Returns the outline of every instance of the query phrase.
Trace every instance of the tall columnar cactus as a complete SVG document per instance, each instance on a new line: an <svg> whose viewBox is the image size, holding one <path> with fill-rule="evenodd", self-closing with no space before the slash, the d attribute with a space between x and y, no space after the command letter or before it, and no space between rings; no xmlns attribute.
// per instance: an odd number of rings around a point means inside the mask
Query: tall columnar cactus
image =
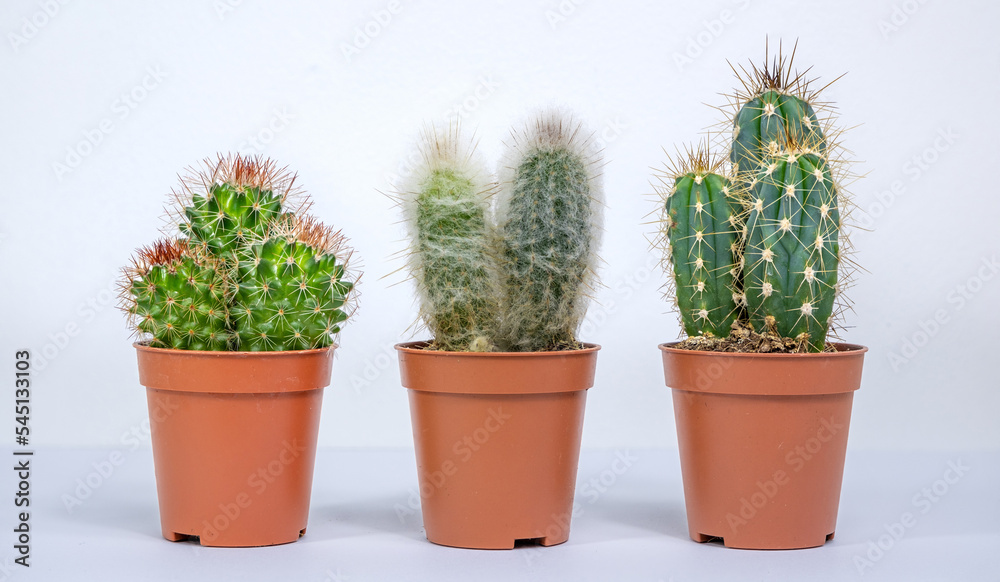
<svg viewBox="0 0 1000 582"><path fill-rule="evenodd" d="M780 151L768 157L756 176L748 193L748 204L745 288L751 323L759 330L766 329L808 345L810 351L822 351L834 308L840 260L840 215L837 187L824 152L815 147L799 145L793 139L782 144Z"/></svg>
<svg viewBox="0 0 1000 582"><path fill-rule="evenodd" d="M339 325L349 317L351 307L348 302L354 284L345 277L347 262L343 236L324 225L307 218L298 220L285 231L276 231L242 251L238 265L238 285L231 310L231 316L241 349L247 351L278 351L321 348L332 344L334 335L340 332Z"/></svg>
<svg viewBox="0 0 1000 582"><path fill-rule="evenodd" d="M226 274L217 261L191 248L183 241L164 239L138 251L121 284L122 308L128 315L137 332L148 334L151 346L158 347L195 350L226 350L231 334L227 329L229 285Z"/></svg>
<svg viewBox="0 0 1000 582"><path fill-rule="evenodd" d="M506 162L501 167L501 186L497 216L501 278L502 314L501 342L505 349L513 351L539 351L574 345L576 332L585 314L589 296L595 284L594 272L603 200L599 171L601 164L600 155L594 151L591 135L578 123L555 112L540 116L509 144Z"/></svg>
<svg viewBox="0 0 1000 582"><path fill-rule="evenodd" d="M494 188L484 163L475 153L473 143L464 139L456 126L446 132L430 131L424 136L421 162L400 195L410 239L409 266L417 287L421 318L433 334L435 347L447 351L492 351L495 347L493 338L497 332L498 305L496 258L489 253L493 232L489 207Z"/></svg>
<svg viewBox="0 0 1000 582"><path fill-rule="evenodd" d="M695 151L690 149L684 158L672 162L664 184L668 186L663 203L662 232L672 276L672 289L685 331L690 336L709 335L723 338L729 335L733 322L740 318L746 302L742 289L742 207L729 178L721 172L721 160L713 160L706 147Z"/></svg>
<svg viewBox="0 0 1000 582"><path fill-rule="evenodd" d="M152 336L151 345L185 349L276 351L329 347L353 308L353 282L346 269L350 252L342 236L304 214L309 200L294 189L295 177L266 158L235 156L212 161L182 177L182 190L174 192L173 216L177 231L167 235L184 237L141 250L123 278L123 308L128 312L138 334Z"/></svg>
<svg viewBox="0 0 1000 582"><path fill-rule="evenodd" d="M810 81L804 78L804 73L792 72L795 50L787 60L780 52L769 65L766 55L764 65L761 69L751 63L751 70L742 69L742 75L738 74L743 88L737 90L732 99L737 111L732 121L733 136L730 157L737 179L745 183L750 183L765 159L778 153L787 135L797 143L809 143L821 153L827 151L826 132L829 120L824 111L824 107L817 99L819 92L810 90ZM824 116L818 117L817 110Z"/></svg>

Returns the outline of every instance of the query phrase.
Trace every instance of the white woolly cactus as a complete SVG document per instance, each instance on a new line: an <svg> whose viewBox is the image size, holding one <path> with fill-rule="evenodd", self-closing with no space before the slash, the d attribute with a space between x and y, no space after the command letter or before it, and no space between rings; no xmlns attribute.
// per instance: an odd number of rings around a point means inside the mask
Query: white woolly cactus
<svg viewBox="0 0 1000 582"><path fill-rule="evenodd" d="M421 318L434 335L434 348L450 351L544 351L579 347L575 336L586 311L590 292L596 284L595 270L603 207L599 154L593 151L591 134L569 116L553 112L542 114L522 131L514 133L496 185L469 140L462 139L457 128L426 133L422 149L422 160L400 196L411 245L407 265L416 282ZM490 211L493 194L499 189L495 224Z"/></svg>
<svg viewBox="0 0 1000 582"><path fill-rule="evenodd" d="M600 171L602 156L594 151L591 133L570 116L554 111L544 113L518 133L514 133L500 170L501 187L497 214L503 305L501 343L511 351L535 351L573 345L596 281L595 272L602 223L603 195Z"/></svg>
<svg viewBox="0 0 1000 582"><path fill-rule="evenodd" d="M425 133L421 147L421 162L402 189L401 201L412 247L408 256L409 268L416 283L421 318L433 334L437 348L448 351L492 351L495 347L492 337L497 328L498 300L495 260L489 255L493 229L489 213L490 199L494 191L494 184L483 160L475 151L475 143L463 136L457 125L443 132L432 129Z"/></svg>

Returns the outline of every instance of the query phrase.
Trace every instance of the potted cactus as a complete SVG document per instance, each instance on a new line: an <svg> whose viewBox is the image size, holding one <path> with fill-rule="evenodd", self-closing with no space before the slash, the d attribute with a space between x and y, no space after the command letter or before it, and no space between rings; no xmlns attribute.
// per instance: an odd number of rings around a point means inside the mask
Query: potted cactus
<svg viewBox="0 0 1000 582"><path fill-rule="evenodd" d="M470 142L455 128L425 135L422 163L400 194L409 236L409 271L416 284L421 319L433 336L432 340L397 345L403 386L408 387L425 532L430 542L455 547L491 549L513 548L519 539L550 546L568 540L586 394L594 379L598 345L580 343L575 337L586 309L589 291L597 284L594 270L602 210L599 155L594 150L589 134L569 116L554 112L541 114L521 132L513 132L496 184Z"/></svg>
<svg viewBox="0 0 1000 582"><path fill-rule="evenodd" d="M690 537L699 542L720 538L728 548L785 549L820 546L834 536L853 394L859 388L865 347L827 341L851 273L841 219L848 201L842 185L848 170L839 150L830 109L817 101L818 94L780 53L772 62L747 74L734 97L728 160L713 159L707 144L689 150L670 163L663 181L661 231L672 296L689 339L661 345L666 385L672 388Z"/></svg>
<svg viewBox="0 0 1000 582"><path fill-rule="evenodd" d="M349 251L344 237L307 215L308 198L294 187L295 176L266 159L236 155L205 162L182 177L180 189L174 192L168 237L137 251L121 280L122 306L136 335L140 383L146 386L163 537L173 541L192 539L206 546L261 546L293 542L306 530L323 387L330 383L335 336L352 311L355 279L348 270Z"/></svg>

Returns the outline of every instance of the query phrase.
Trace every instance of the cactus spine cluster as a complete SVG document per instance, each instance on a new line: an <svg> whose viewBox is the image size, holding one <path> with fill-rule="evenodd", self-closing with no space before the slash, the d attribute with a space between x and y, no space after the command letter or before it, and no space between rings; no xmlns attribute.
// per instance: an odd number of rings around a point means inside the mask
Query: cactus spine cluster
<svg viewBox="0 0 1000 582"><path fill-rule="evenodd" d="M686 181L688 168L703 167L701 150L679 165L683 170L670 174L675 181L663 205L667 260L672 267L675 296L687 334L725 337L734 320L745 320L756 330L794 339L803 351L822 351L835 313L839 291L845 283L841 260L845 241L841 229L843 197L838 178L846 174L836 155L837 143L828 141L835 133L829 113L801 74L792 74L792 58L776 57L772 63L743 72L742 87L731 100L735 110L727 123L733 127L728 169L714 164L714 184L729 184L728 195L711 198L712 183L704 176L697 194ZM691 266L708 264L694 243L705 241L720 262L708 267L704 279L695 277ZM738 316L714 325L712 308ZM723 239L717 239L721 213L727 212ZM720 206L707 217L699 219L710 201ZM729 242L737 252L731 256L719 249ZM710 295L692 295L691 290L713 290ZM729 303L718 289L732 289ZM703 301L704 309L691 302L693 296ZM719 303L708 303L708 298L718 298Z"/></svg>
<svg viewBox="0 0 1000 582"><path fill-rule="evenodd" d="M667 255L675 286L673 291L686 333L690 336L709 335L724 337L728 335L732 325L741 315L746 302L741 288L742 208L732 192L732 181L720 171L721 161L711 159L707 146L676 161L667 180L673 182L666 194L664 203L663 234L668 245Z"/></svg>
<svg viewBox="0 0 1000 582"><path fill-rule="evenodd" d="M501 163L499 184L495 183L468 144L461 142L457 130L434 133L425 148L424 161L402 198L411 241L410 270L416 280L422 319L434 335L435 348L453 351L541 351L577 347L576 333L586 311L589 290L596 284L594 269L602 209L599 158L581 124L555 112L542 114L508 145L505 161ZM498 191L495 216L490 212L494 191Z"/></svg>
<svg viewBox="0 0 1000 582"><path fill-rule="evenodd" d="M155 347L208 350L278 351L329 347L352 310L353 282L346 272L350 252L343 236L305 214L309 200L293 188L295 177L268 159L237 156L210 161L181 178L182 190L174 192L175 232L148 249L140 249L122 278L122 309L128 314L136 332Z"/></svg>

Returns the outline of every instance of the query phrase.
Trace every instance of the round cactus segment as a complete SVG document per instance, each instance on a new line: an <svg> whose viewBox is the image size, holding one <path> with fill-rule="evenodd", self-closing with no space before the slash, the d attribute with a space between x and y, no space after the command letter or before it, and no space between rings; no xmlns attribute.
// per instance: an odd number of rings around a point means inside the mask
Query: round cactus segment
<svg viewBox="0 0 1000 582"><path fill-rule="evenodd" d="M748 233L745 254L745 289L751 323L759 330L770 330L808 345L810 351L823 351L835 300L840 254L840 215L836 185L824 155L816 150L791 147L769 157L756 175L747 202L751 210L747 220Z"/></svg>
<svg viewBox="0 0 1000 582"><path fill-rule="evenodd" d="M740 269L742 226L739 205L730 193L731 183L725 176L702 169L696 169L676 176L673 188L666 199L664 225L668 246L668 260L671 265L674 283L674 294L686 333L691 337L702 335L728 337L733 322L739 318L745 300L740 289Z"/></svg>
<svg viewBox="0 0 1000 582"><path fill-rule="evenodd" d="M539 351L574 345L594 284L594 274L599 236L602 195L597 171L601 163L593 152L588 134L576 123L554 114L539 119L510 149L505 167L508 174L501 182L501 197L498 211L499 255L503 296L503 343L509 351Z"/></svg>
<svg viewBox="0 0 1000 582"><path fill-rule="evenodd" d="M227 307L228 281L224 270L213 259L193 251L184 241L162 240L152 246L139 250L130 268L126 269L122 287L123 306L138 332L148 334L150 346L194 350L227 350L231 335L227 330Z"/></svg>
<svg viewBox="0 0 1000 582"><path fill-rule="evenodd" d="M282 215L282 199L272 191L252 186L243 187L229 183L219 183L211 186L206 194L197 194L192 197L190 206L184 208L186 220L180 224L180 230L194 244L203 244L214 254L221 257L231 257L243 246L267 236L269 230L279 223Z"/></svg>
<svg viewBox="0 0 1000 582"><path fill-rule="evenodd" d="M320 348L332 345L334 335L340 331L340 324L348 318L353 285L345 276L346 260L339 258L345 254L338 248L342 239L319 223L300 223L288 232L276 234L242 251L238 265L238 284L231 313L240 349L246 351L282 351Z"/></svg>

